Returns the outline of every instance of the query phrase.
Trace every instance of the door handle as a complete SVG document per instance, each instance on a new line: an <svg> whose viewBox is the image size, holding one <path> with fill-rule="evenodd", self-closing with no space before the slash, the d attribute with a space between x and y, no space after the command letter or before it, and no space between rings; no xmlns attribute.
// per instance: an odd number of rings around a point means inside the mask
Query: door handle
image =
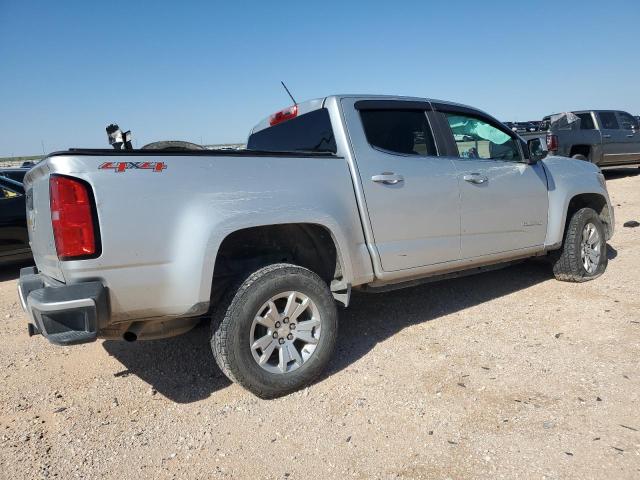
<svg viewBox="0 0 640 480"><path fill-rule="evenodd" d="M464 174L463 179L467 182L475 184L480 184L487 183L489 179L485 176L478 173L473 173L471 174L465 175Z"/></svg>
<svg viewBox="0 0 640 480"><path fill-rule="evenodd" d="M388 185L394 185L404 181L404 179L402 175L391 173L393 172L384 172L381 174L372 176L371 179L373 182L380 183Z"/></svg>
<svg viewBox="0 0 640 480"><path fill-rule="evenodd" d="M605 134L604 133L603 138L611 138L611 135L609 134Z"/></svg>
<svg viewBox="0 0 640 480"><path fill-rule="evenodd" d="M627 138L633 138L634 136L634 134L628 134L627 136L626 134Z"/></svg>

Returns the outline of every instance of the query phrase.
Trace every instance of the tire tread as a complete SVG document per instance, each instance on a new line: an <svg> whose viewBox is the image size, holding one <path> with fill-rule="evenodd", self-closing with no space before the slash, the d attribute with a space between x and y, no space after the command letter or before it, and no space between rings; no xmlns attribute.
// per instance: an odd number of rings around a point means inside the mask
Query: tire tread
<svg viewBox="0 0 640 480"><path fill-rule="evenodd" d="M559 250L553 252L551 257L552 261L554 275L557 280L569 282L579 283L591 280L601 275L605 268L599 268L595 274L591 275L586 272L582 266L580 254L580 242L583 228L586 221L592 219L599 229L600 235L604 238L604 230L596 212L590 208L582 208L573 214L567 225L562 246ZM604 257L604 266L606 269L606 241L602 253Z"/></svg>
<svg viewBox="0 0 640 480"><path fill-rule="evenodd" d="M230 347L229 329L239 314L239 310L251 294L253 287L265 277L279 271L278 275L283 276L295 274L302 274L312 278L317 282L324 283L315 273L305 268L285 263L279 263L266 266L232 283L223 296L212 316L212 325L211 346L214 358L221 371L232 381L238 384L262 398L274 398L302 387L295 382L284 388L265 388L254 382L246 375L241 370L234 361ZM330 344L334 345L337 335L337 329L332 330L323 330L323 335L331 335ZM310 377L306 383L313 381L315 377ZM313 358L307 361L318 360L317 358Z"/></svg>

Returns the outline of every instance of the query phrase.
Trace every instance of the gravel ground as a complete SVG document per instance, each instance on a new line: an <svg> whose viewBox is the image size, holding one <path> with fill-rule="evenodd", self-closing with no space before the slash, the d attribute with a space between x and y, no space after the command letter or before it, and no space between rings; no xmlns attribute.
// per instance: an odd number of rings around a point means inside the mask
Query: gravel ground
<svg viewBox="0 0 640 480"><path fill-rule="evenodd" d="M338 350L327 374L310 388L280 399L263 402L225 379L215 365L208 349L208 329L204 326L176 339L134 344L105 341L69 348L51 346L41 337L27 338L25 317L16 298L16 268L0 269L0 479L55 478L270 478L458 478L610 478L640 478L640 272L640 228L623 228L624 221L640 218L640 177L636 169L608 174L608 184L616 208L617 230L609 248L610 264L605 276L583 285L555 282L546 265L532 262L481 275L379 295L355 295L352 307L342 311Z"/></svg>

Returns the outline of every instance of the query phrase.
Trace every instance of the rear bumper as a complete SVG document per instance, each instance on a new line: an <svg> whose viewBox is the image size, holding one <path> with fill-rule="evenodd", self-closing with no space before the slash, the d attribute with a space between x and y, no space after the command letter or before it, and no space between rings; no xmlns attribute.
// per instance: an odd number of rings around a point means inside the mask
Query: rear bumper
<svg viewBox="0 0 640 480"><path fill-rule="evenodd" d="M29 335L41 334L51 342L58 345L72 345L91 342L97 338L100 325L104 325L108 318L107 289L101 282L90 282L68 285L56 282L38 273L35 267L21 268L18 289L19 297L23 308L29 317Z"/></svg>

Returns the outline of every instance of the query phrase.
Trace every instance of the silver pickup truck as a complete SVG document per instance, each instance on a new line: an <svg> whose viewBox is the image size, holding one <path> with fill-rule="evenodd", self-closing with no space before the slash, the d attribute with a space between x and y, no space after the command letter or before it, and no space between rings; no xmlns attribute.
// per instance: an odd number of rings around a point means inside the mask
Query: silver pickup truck
<svg viewBox="0 0 640 480"><path fill-rule="evenodd" d="M28 316L29 334L42 334L55 344L68 345L112 337L129 341L175 336L194 327L204 317L212 317L211 345L215 359L226 375L257 395L270 398L296 390L318 376L331 357L338 331L337 303L348 306L352 289L376 292L467 273L473 273L533 256L547 256L558 280L581 282L600 276L607 266L606 242L614 232L614 216L603 176L592 163L553 157L541 159L532 147L490 115L468 106L421 98L337 95L297 104L262 121L250 132L247 151L127 151L75 149L51 154L26 175L27 223L36 266L21 270L18 293Z"/></svg>

